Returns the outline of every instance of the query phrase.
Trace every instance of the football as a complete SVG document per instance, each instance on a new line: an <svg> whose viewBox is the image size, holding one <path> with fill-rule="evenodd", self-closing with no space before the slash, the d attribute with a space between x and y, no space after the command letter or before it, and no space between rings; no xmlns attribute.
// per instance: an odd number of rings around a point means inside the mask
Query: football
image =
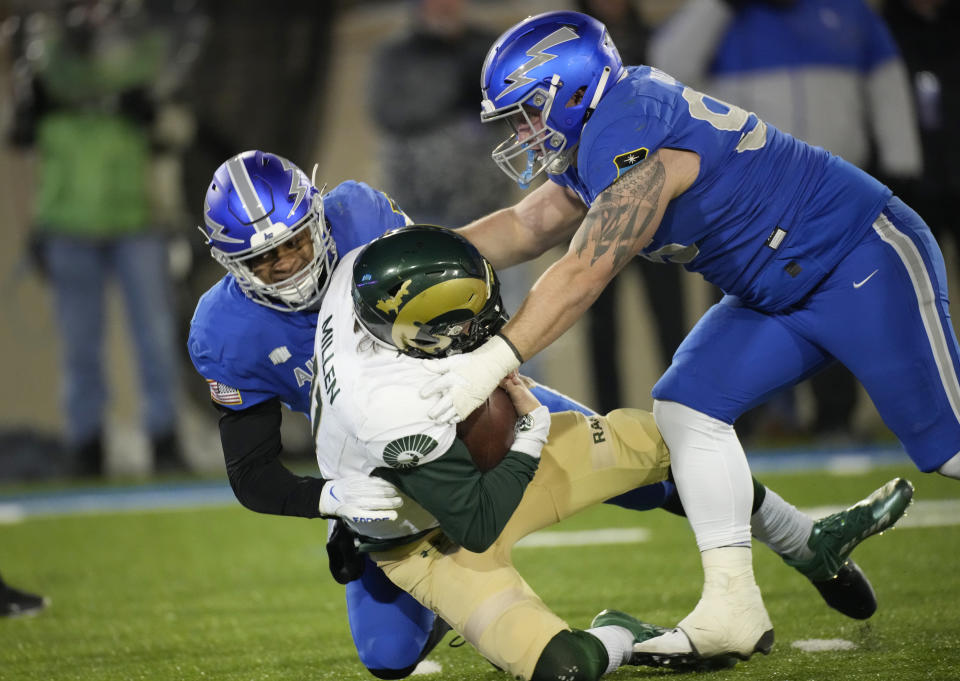
<svg viewBox="0 0 960 681"><path fill-rule="evenodd" d="M505 390L498 386L489 398L465 419L457 425L457 435L466 445L477 468L484 473L499 464L509 450L514 439L517 414L512 401Z"/></svg>

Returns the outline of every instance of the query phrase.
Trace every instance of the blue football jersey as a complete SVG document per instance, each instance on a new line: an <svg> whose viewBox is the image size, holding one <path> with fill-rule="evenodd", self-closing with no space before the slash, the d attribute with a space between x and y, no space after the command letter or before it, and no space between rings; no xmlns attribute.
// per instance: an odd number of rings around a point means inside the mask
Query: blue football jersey
<svg viewBox="0 0 960 681"><path fill-rule="evenodd" d="M699 177L685 193L670 202L658 231L641 255L654 261L678 263L752 306L773 312L794 304L831 270L866 232L891 195L890 190L863 171L820 148L811 146L769 125L752 113L697 92L653 67L631 67L626 77L607 93L585 127L575 163L564 174L550 176L553 181L575 190L587 206L619 177L662 147L696 152L700 158Z"/></svg>
<svg viewBox="0 0 960 681"><path fill-rule="evenodd" d="M244 295L232 275L227 274L200 298L190 326L188 351L196 369L209 382L211 399L231 409L242 409L277 397L292 410L309 413L309 390L314 371L313 362L314 339L318 312L290 312L274 310L255 303ZM408 218L388 196L362 183L347 180L323 196L324 212L339 254L344 254L390 230L408 224Z"/></svg>

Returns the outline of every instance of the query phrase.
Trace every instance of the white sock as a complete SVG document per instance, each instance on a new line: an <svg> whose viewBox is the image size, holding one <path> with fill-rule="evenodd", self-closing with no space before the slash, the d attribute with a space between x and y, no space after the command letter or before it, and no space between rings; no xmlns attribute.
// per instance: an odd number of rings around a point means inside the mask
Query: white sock
<svg viewBox="0 0 960 681"><path fill-rule="evenodd" d="M585 630L603 643L608 655L608 666L604 674L609 674L628 662L633 652L634 635L627 628L616 625L608 625Z"/></svg>
<svg viewBox="0 0 960 681"><path fill-rule="evenodd" d="M938 468L938 472L944 476L953 478L960 479L960 452L959 452Z"/></svg>
<svg viewBox="0 0 960 681"><path fill-rule="evenodd" d="M757 512L750 518L753 536L779 554L797 560L803 560L811 557L814 553L807 545L813 526L813 519L801 512L795 507L784 500L772 490L767 488L764 500Z"/></svg>
<svg viewBox="0 0 960 681"><path fill-rule="evenodd" d="M751 546L750 518L753 498L753 484L745 454L732 426L678 403L655 400L653 410L656 423L671 453L671 468L685 512L696 537L700 551L727 546Z"/></svg>

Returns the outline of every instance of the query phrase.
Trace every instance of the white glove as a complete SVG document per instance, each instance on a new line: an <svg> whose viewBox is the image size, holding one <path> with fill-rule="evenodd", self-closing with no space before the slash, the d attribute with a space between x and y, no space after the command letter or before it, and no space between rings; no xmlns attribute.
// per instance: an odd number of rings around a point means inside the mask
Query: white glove
<svg viewBox="0 0 960 681"><path fill-rule="evenodd" d="M542 405L527 414L518 418L516 428L516 433L514 441L510 448L511 450L521 452L539 460L541 451L548 438L551 422L550 412L546 406Z"/></svg>
<svg viewBox="0 0 960 681"><path fill-rule="evenodd" d="M398 516L395 510L402 505L402 501L395 487L382 479L361 475L352 475L347 477L327 481L322 488L319 504L319 510L322 515L328 517L336 516L359 523L396 520Z"/></svg>
<svg viewBox="0 0 960 681"><path fill-rule="evenodd" d="M440 374L436 378L424 385L419 395L426 399L433 395L437 396L435 403L428 412L429 417L437 422L454 424L463 420L485 401L506 375L519 367L521 361L514 349L506 339L496 334L472 352L447 358L432 360L424 360L424 365L429 371Z"/></svg>

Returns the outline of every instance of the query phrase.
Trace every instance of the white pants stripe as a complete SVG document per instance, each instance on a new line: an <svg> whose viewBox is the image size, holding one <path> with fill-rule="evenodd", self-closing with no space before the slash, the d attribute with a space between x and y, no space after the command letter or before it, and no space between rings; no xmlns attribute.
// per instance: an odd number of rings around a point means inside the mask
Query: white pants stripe
<svg viewBox="0 0 960 681"><path fill-rule="evenodd" d="M886 216L882 214L873 224L874 229L881 239L895 250L906 268L916 293L919 310L944 390L956 419L960 422L960 384L949 352L947 340L942 327L933 286L921 255L913 241L905 234L896 228Z"/></svg>

